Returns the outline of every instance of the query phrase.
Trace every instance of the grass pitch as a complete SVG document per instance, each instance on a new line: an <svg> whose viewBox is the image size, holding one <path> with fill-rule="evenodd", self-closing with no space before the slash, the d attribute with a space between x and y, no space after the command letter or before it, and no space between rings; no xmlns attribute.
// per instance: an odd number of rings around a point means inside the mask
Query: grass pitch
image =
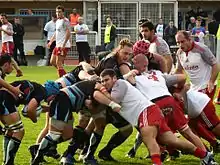
<svg viewBox="0 0 220 165"><path fill-rule="evenodd" d="M41 114L40 120L36 123L32 123L28 118L21 118L24 124L25 130L25 135L23 139L19 150L16 156L15 165L29 165L30 155L28 151L28 147L33 144L34 144L39 133L44 126L45 119L45 115ZM98 159L100 164L105 165L113 165L111 164L120 165L128 164L137 165L142 165L151 164L151 161L148 159L142 159L147 155L147 150L143 144L138 151L136 157L132 159L126 158L125 156L130 149L133 145L136 133L135 129L131 137L123 144L119 147L112 151L112 156L119 162L117 163L105 162ZM8 76L7 76L6 80L10 82L12 81L25 79L35 81L43 84L47 80L55 80L57 77L56 70L52 67L33 67L30 66L26 67L22 67L23 73L24 71L24 76L20 78L16 78L14 73ZM183 155L175 161L164 162L164 165L199 165L200 161L196 158L192 156L187 155ZM96 153L97 154L100 149L107 143L110 138L117 130L109 124L105 131L104 136L100 145ZM69 142L66 142L58 145L58 150L61 155L66 148ZM48 162L45 164L58 165L59 161L49 158L45 157ZM3 152L2 147L2 143L0 143L0 162L2 162L2 156ZM220 154L215 156L216 161L220 163ZM75 116L75 126L78 122L77 119L77 115L73 115ZM3 141L3 136L0 136L0 140ZM71 67L68 67L66 69L70 71ZM83 163L79 162L75 164L78 165ZM77 160L78 155L74 156ZM219 113L220 107L217 107Z"/></svg>

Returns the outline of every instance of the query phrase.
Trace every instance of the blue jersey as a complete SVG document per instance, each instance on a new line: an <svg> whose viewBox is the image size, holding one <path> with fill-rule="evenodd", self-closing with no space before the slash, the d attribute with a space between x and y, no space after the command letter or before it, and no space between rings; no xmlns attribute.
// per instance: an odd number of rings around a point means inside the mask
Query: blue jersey
<svg viewBox="0 0 220 165"><path fill-rule="evenodd" d="M81 81L75 84L62 89L62 91L66 91L65 92L69 98L70 99L73 110L73 111L77 112L83 108L85 100L90 98L93 99L93 94L95 90L95 86L96 82L95 81L91 81L85 80L87 81Z"/></svg>
<svg viewBox="0 0 220 165"><path fill-rule="evenodd" d="M66 74L60 78L55 81L61 83L61 84L63 87L64 85L62 85L64 82L65 85L66 86L70 86L77 82L75 77L72 73L68 73Z"/></svg>
<svg viewBox="0 0 220 165"><path fill-rule="evenodd" d="M58 82L61 84L62 88L63 87L69 86L74 84L75 83L80 81L79 77L78 76L79 72L84 69L81 67L83 66L78 66L72 70L68 73L64 75L60 78L55 81Z"/></svg>
<svg viewBox="0 0 220 165"><path fill-rule="evenodd" d="M20 89L23 93L23 97L18 99L16 102L16 104L17 106L21 104L28 104L31 99L34 98L35 98L38 103L38 104L46 98L46 92L45 88L41 85L35 82L33 82L26 80L22 80L20 81L15 81L10 84L15 87L16 87L20 85Z"/></svg>

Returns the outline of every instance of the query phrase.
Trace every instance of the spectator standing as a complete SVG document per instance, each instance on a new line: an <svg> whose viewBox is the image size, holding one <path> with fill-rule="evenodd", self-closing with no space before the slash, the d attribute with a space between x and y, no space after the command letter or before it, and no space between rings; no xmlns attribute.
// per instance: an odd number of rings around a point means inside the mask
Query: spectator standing
<svg viewBox="0 0 220 165"><path fill-rule="evenodd" d="M204 10L200 7L198 7L197 10L197 20L198 18L201 19L201 26L206 27L206 21L208 20L208 16L207 12L203 11Z"/></svg>
<svg viewBox="0 0 220 165"><path fill-rule="evenodd" d="M80 14L78 14L76 8L73 8L72 12L69 16L70 24L73 31L74 29L74 25L75 27L78 23L78 19L80 16Z"/></svg>
<svg viewBox="0 0 220 165"><path fill-rule="evenodd" d="M15 60L18 64L27 66L27 63L24 51L24 47L23 38L25 33L24 26L20 24L20 19L16 17L17 18L14 18L13 30L14 32L13 37L14 43L14 47L13 56ZM18 59L18 55L17 50L19 50L19 61Z"/></svg>
<svg viewBox="0 0 220 165"><path fill-rule="evenodd" d="M205 28L201 26L201 19L197 19L196 22L196 28L195 26L192 30L192 35L195 35L195 41L200 42L204 42L203 38L206 33L205 30Z"/></svg>
<svg viewBox="0 0 220 165"><path fill-rule="evenodd" d="M163 22L163 19L161 18L160 17L159 22L155 27L155 31L157 36L163 38L164 38L164 33L166 26Z"/></svg>
<svg viewBox="0 0 220 165"><path fill-rule="evenodd" d="M208 28L209 34L212 34L216 36L217 34L218 29L220 24L220 9L216 11L213 15L213 21L208 24Z"/></svg>
<svg viewBox="0 0 220 165"><path fill-rule="evenodd" d="M191 32L192 30L196 25L196 21L195 17L191 17L190 20L190 24L189 22L187 30Z"/></svg>
<svg viewBox="0 0 220 165"><path fill-rule="evenodd" d="M96 19L93 23L93 31L99 32L98 31L98 19Z"/></svg>
<svg viewBox="0 0 220 165"><path fill-rule="evenodd" d="M114 47L116 36L116 27L113 23L111 18L109 17L107 17L106 22L107 24L105 29L104 42L106 51L112 51Z"/></svg>
<svg viewBox="0 0 220 165"><path fill-rule="evenodd" d="M57 18L56 15L52 15L52 19L48 22L46 24L44 28L44 34L47 38L47 42L48 44L55 33L56 29L56 22ZM49 53L47 59L47 63L45 64L49 65L50 59L53 51L56 45L56 41L54 40L51 45L49 49Z"/></svg>
<svg viewBox="0 0 220 165"><path fill-rule="evenodd" d="M88 43L87 34L89 33L89 29L87 25L85 24L84 23L83 17L79 17L78 19L78 23L75 27L74 30L76 34L76 43L77 49L79 56L79 62L83 61L87 61L85 62L90 63L90 51L91 53L90 48Z"/></svg>
<svg viewBox="0 0 220 165"><path fill-rule="evenodd" d="M28 15L34 15L33 10L32 9L28 9L27 14Z"/></svg>
<svg viewBox="0 0 220 165"><path fill-rule="evenodd" d="M177 45L176 44L175 36L177 32L177 28L174 26L174 22L172 20L168 23L170 24L165 28L164 37L165 40L169 46L173 45Z"/></svg>
<svg viewBox="0 0 220 165"><path fill-rule="evenodd" d="M14 46L13 39L13 28L12 24L8 22L7 15L3 13L1 14L0 15L0 20L2 24L2 26L0 28L2 40L2 50L1 55L7 54L11 56L13 55ZM23 76L22 72L18 66L17 62L12 58L12 62L13 66L16 70L17 71L17 75L16 76L18 77Z"/></svg>
<svg viewBox="0 0 220 165"><path fill-rule="evenodd" d="M186 24L185 25L185 29L187 29L190 22L190 18L192 17L196 18L197 16L196 12L194 11L195 10L190 7L192 6L188 6L189 11L187 12L185 18Z"/></svg>

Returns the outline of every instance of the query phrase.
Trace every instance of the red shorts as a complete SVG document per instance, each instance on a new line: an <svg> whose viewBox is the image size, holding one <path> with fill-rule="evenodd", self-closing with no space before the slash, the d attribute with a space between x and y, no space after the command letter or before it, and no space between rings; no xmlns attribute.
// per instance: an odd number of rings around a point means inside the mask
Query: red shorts
<svg viewBox="0 0 220 165"><path fill-rule="evenodd" d="M2 50L1 55L6 54L13 56L11 55L13 55L14 47L14 43L12 42L5 42L3 43L2 44Z"/></svg>
<svg viewBox="0 0 220 165"><path fill-rule="evenodd" d="M165 117L165 121L172 131L180 131L185 129L188 128L188 121L183 112L183 109L181 108L179 103L171 96L167 96L167 97L162 98L156 101L155 100L155 104L157 104L159 106Z"/></svg>
<svg viewBox="0 0 220 165"><path fill-rule="evenodd" d="M215 107L212 102L211 99L209 102L203 110L201 114L196 118L195 119L191 119L191 120L195 120L197 123L201 123L204 127L210 130L211 130L220 123L220 119L219 118L216 114Z"/></svg>
<svg viewBox="0 0 220 165"><path fill-rule="evenodd" d="M63 48L60 47L55 47L53 50L52 54L56 56L62 56L66 57L68 52L70 48L64 48L65 49L61 50Z"/></svg>
<svg viewBox="0 0 220 165"><path fill-rule="evenodd" d="M157 126L159 129L159 133L158 135L162 134L168 131L171 131L169 127L167 125L162 113L161 112L158 106L154 105L147 107L147 109L146 109L139 115L138 124L139 129L143 128L144 127L149 125L150 126Z"/></svg>
<svg viewBox="0 0 220 165"><path fill-rule="evenodd" d="M212 101L214 98L215 93L216 89L216 85L215 85L213 90L210 94L208 91L208 88L206 88L198 91L206 94L209 96L209 99L210 97Z"/></svg>

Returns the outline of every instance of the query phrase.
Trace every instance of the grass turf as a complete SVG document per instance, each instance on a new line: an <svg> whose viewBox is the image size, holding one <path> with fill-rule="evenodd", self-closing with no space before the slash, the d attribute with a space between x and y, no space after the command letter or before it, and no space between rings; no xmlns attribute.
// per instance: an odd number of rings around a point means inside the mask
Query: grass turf
<svg viewBox="0 0 220 165"><path fill-rule="evenodd" d="M19 150L16 156L15 165L29 165L30 155L28 151L28 147L33 144L34 144L39 133L44 126L45 119L45 115L41 114L40 120L36 123L32 123L29 119L21 117L24 124L25 130L25 135L23 139ZM130 149L133 145L136 133L135 129L133 133L126 142L117 148L112 152L112 156L118 161L118 163L104 162L99 159L100 164L107 165L115 164L122 165L126 164L141 165L151 164L151 160L142 158L147 155L147 151L143 144L138 151L135 158L131 159L125 157L126 154ZM24 76L20 78L16 78L14 73L8 76L7 76L6 80L10 82L12 81L25 79L35 81L42 84L47 80L55 80L57 77L56 70L52 67L33 67L30 66L26 67L22 67L23 73L24 71ZM196 157L185 155L175 161L171 161L163 163L166 165L198 165L200 161ZM98 151L107 143L110 138L117 130L110 125L108 125L105 132L101 143L97 151ZM67 142L58 145L58 149L59 153L63 153L69 143ZM59 161L50 158L46 158L48 164L58 165ZM3 155L2 147L2 143L0 143L0 162L2 162L2 153ZM220 154L215 156L216 161L220 163ZM77 115L74 115L76 120L75 119L75 124L78 123L77 119ZM0 140L3 141L3 136L0 136ZM68 67L66 69L70 71L71 67ZM75 165L81 164L80 162ZM220 107L217 107L218 110ZM77 154L75 157L77 158Z"/></svg>

